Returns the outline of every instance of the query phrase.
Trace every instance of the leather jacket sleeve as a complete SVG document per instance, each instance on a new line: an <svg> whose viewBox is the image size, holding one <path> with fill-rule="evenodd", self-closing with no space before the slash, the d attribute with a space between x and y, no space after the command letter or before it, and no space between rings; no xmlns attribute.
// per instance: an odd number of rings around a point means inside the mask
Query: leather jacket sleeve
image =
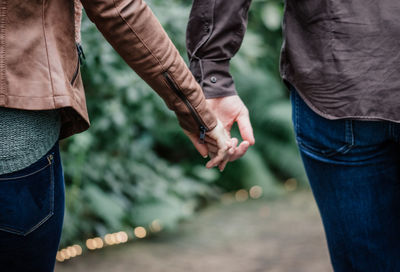
<svg viewBox="0 0 400 272"><path fill-rule="evenodd" d="M209 108L199 85L195 80L175 47L150 9L143 0L81 0L87 14L108 41L127 63L140 76L163 98L169 108L175 112L182 127L190 132L199 132L202 137L205 132L213 129L216 125L216 118Z"/></svg>
<svg viewBox="0 0 400 272"><path fill-rule="evenodd" d="M201 85L205 94L206 98L214 98L235 95L236 91L234 83L229 71L229 63L231 58L236 54L240 47L246 30L248 10L252 0L193 0L193 4L187 29L187 49L190 61L190 68L196 79Z"/></svg>

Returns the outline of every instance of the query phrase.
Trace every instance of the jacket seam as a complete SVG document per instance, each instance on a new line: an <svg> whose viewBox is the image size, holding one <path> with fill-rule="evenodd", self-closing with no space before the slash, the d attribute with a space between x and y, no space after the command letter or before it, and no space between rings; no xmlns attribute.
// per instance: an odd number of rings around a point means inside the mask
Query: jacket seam
<svg viewBox="0 0 400 272"><path fill-rule="evenodd" d="M47 39L46 35L45 22L45 15L44 17L45 12L44 7L45 9L45 3L46 1L44 0L42 4L42 23L44 40L46 53L47 59L48 69L49 73L50 83L52 93L53 101L53 106L55 106L55 101L53 80L51 71L50 62L49 56Z"/></svg>
<svg viewBox="0 0 400 272"><path fill-rule="evenodd" d="M7 84L6 77L6 17L8 1L4 0L2 3L1 10L0 12L2 17L0 19L0 24L1 40L1 51L0 62L1 76L0 74L1 82L1 94L6 94L6 89L7 91L6 84Z"/></svg>
<svg viewBox="0 0 400 272"><path fill-rule="evenodd" d="M119 10L118 7L117 3L113 0L114 7L117 12L118 15L125 23L134 34L141 42L147 50L153 57L153 58L157 60L162 69L162 73L164 71L166 71L164 66L161 61L157 58L149 48L145 42L144 41L133 28L122 15Z"/></svg>
<svg viewBox="0 0 400 272"><path fill-rule="evenodd" d="M9 97L14 97L29 98L45 98L60 97L67 97L65 96L71 97L71 95L67 94L65 95L58 95L42 96L30 96L14 95L6 95Z"/></svg>

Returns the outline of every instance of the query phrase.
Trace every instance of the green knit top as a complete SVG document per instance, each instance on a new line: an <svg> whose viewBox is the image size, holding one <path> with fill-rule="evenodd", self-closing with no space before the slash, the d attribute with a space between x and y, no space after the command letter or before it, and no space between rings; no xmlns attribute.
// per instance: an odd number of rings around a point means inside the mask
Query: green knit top
<svg viewBox="0 0 400 272"><path fill-rule="evenodd" d="M51 149L58 139L61 125L59 114L55 110L45 111L28 111L4 108L0 107L0 175L20 170L32 164L45 155Z"/></svg>

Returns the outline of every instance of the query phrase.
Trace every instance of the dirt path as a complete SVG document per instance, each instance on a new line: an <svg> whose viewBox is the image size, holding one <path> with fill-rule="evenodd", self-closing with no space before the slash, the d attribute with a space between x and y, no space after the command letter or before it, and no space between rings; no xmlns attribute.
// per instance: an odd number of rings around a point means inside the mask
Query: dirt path
<svg viewBox="0 0 400 272"><path fill-rule="evenodd" d="M274 201L254 200L242 203L220 204L212 206L199 213L197 217L188 222L183 223L175 233L164 234L152 239L136 241L123 245L107 248L93 252L58 265L55 272L78 272L82 271L111 272L137 271L142 272L319 272L332 271L330 264L322 227L317 210L310 192L301 192L284 197Z"/></svg>

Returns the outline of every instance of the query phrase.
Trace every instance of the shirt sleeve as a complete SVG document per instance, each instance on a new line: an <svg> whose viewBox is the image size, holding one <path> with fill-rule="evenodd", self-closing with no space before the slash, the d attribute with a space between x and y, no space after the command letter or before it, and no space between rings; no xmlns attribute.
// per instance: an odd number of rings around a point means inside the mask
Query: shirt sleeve
<svg viewBox="0 0 400 272"><path fill-rule="evenodd" d="M232 76L229 71L230 64L230 60L238 51L242 43L247 26L248 10L252 0L193 0L193 4L187 29L186 41L188 54L190 62L190 69L196 79L201 85L206 98L212 98L223 97L237 94Z"/></svg>

